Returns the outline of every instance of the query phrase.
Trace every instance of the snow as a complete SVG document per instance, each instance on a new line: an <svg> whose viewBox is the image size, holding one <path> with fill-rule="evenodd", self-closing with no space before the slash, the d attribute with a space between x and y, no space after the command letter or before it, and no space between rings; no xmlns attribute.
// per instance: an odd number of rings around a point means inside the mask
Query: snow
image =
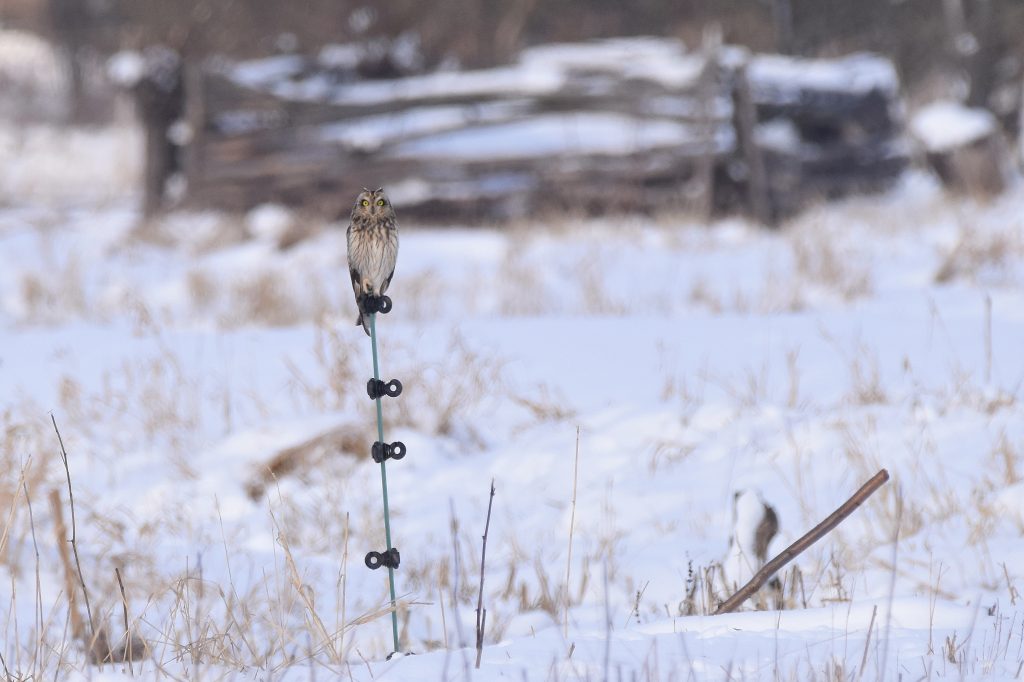
<svg viewBox="0 0 1024 682"><path fill-rule="evenodd" d="M287 207L277 204L262 204L249 211L246 217L246 226L249 234L261 241L276 243L293 227L294 217L292 213Z"/></svg>
<svg viewBox="0 0 1024 682"><path fill-rule="evenodd" d="M688 53L682 41L662 38L638 37L536 46L524 50L513 64L496 68L460 72L446 71L392 80L336 82L328 71L353 68L365 48L349 45L327 46L313 65L295 56L273 57L241 63L227 68L226 74L242 85L265 90L288 99L329 101L338 104L369 104L433 97L480 97L499 94L540 95L555 93L575 74L603 75L617 79L651 81L672 92L693 90L704 68L704 58L698 53ZM778 97L809 91L868 93L873 89L895 96L900 86L893 62L876 54L859 53L833 59L800 59L776 55L751 56L743 49L727 46L720 49L720 61L729 67L748 61L748 73L755 90ZM398 41L394 47L398 58L405 52L414 55L406 58L412 67L419 46Z"/></svg>
<svg viewBox="0 0 1024 682"><path fill-rule="evenodd" d="M459 130L397 145L390 154L397 157L455 157L469 159L531 158L536 156L581 153L618 155L657 148L674 147L691 144L700 137L689 126L672 120L642 119L611 113L581 113L540 115L524 120ZM730 148L733 139L723 131L716 141L716 151L721 152Z"/></svg>
<svg viewBox="0 0 1024 682"><path fill-rule="evenodd" d="M0 652L16 676L57 679L578 679L723 679L899 678L1013 679L1021 663L1022 473L1024 469L1024 355L1024 189L983 204L947 198L928 177L912 175L886 195L818 207L771 233L734 218L705 225L682 216L587 219L551 215L505 229L401 224L403 248L390 292L396 307L380 320L382 375L404 381L403 396L384 402L385 439L405 442L408 456L387 466L392 532L403 562L396 574L406 655L388 659L390 637L386 576L363 568L363 554L383 548L379 468L369 460L375 413L364 392L372 355L355 318L344 253L344 223L321 223L278 206L262 206L243 217L183 212L143 222L123 166L109 159L137 145L134 133L36 131L0 171L0 529ZM709 616L722 590L708 596L697 582L706 568L728 559L735 491L752 490L736 520L749 527L747 503L762 497L779 515L781 548L818 523L882 466L892 481L784 574L788 609ZM97 619L119 628L122 600L111 568L121 569L133 630L153 644L152 656L133 665L90 666L63 625L68 612L47 492L58 489L69 512L50 414L62 429L75 495L78 547ZM486 643L478 672L472 647L483 520L491 478L497 487L485 571ZM300 223L309 235L284 251L276 246L281 232ZM935 275L953 257L957 264L943 285ZM618 118L583 122L618 130Z"/></svg>
<svg viewBox="0 0 1024 682"><path fill-rule="evenodd" d="M326 67L338 69L355 69L358 65L362 56L362 51L358 46L341 44L330 44L325 46L318 52L318 61Z"/></svg>
<svg viewBox="0 0 1024 682"><path fill-rule="evenodd" d="M767 148L782 152L793 152L799 149L801 142L799 131L791 120L780 118L765 123L759 124L755 132L759 144Z"/></svg>
<svg viewBox="0 0 1024 682"><path fill-rule="evenodd" d="M63 131L52 126L28 123L15 126L0 126L0 157L18 162L0 164L0 206L42 203L45 208L55 204L75 204L87 199L105 201L125 196L141 171L141 136L134 128L121 131L107 129L93 133L86 131ZM77 162L67 163L68 157L73 157Z"/></svg>
<svg viewBox="0 0 1024 682"><path fill-rule="evenodd" d="M447 106L418 107L399 112L361 118L320 128L324 140L339 143L353 149L373 151L397 137L414 137L463 128L469 124L477 124L492 120L508 117L522 107L514 102L501 102L480 105L469 110L465 107Z"/></svg>
<svg viewBox="0 0 1024 682"><path fill-rule="evenodd" d="M60 65L55 50L44 40L29 32L0 28L0 72L6 76L29 73L35 78L59 80Z"/></svg>
<svg viewBox="0 0 1024 682"><path fill-rule="evenodd" d="M65 114L62 95L68 86L68 79L58 51L44 40L33 34L0 26L0 81L4 96L0 96L0 116L23 122L36 122L59 119Z"/></svg>
<svg viewBox="0 0 1024 682"><path fill-rule="evenodd" d="M391 81L363 81L344 85L332 95L331 102L338 104L357 104L366 105L434 97L462 97L469 98L508 93L524 95L537 95L555 92L563 85L563 78L560 73L544 68L524 68L516 66L457 73L443 72ZM310 95L303 91L303 84L280 84L272 90L277 94L286 97L304 98Z"/></svg>
<svg viewBox="0 0 1024 682"><path fill-rule="evenodd" d="M301 71L305 64L305 60L301 56L293 55L280 55L245 62L234 66L231 73L238 82L253 87L263 87L281 78L293 76Z"/></svg>
<svg viewBox="0 0 1024 682"><path fill-rule="evenodd" d="M910 122L911 133L919 140L926 150L933 152L944 152L970 144L991 135L997 128L997 121L991 112L983 109L969 108L953 101L938 101L925 106L913 115Z"/></svg>
<svg viewBox="0 0 1024 682"><path fill-rule="evenodd" d="M565 72L576 71L611 74L626 78L659 82L669 89L681 89L693 87L703 68L703 60L697 55L687 54L683 42L676 40L648 37L620 38L584 43L549 44L530 48L523 51L518 61L524 67L537 70L541 69Z"/></svg>
<svg viewBox="0 0 1024 682"><path fill-rule="evenodd" d="M465 72L446 71L397 79L337 83L326 71L353 67L366 47L335 45L323 49L310 73L303 73L309 65L297 57L277 57L245 62L226 69L226 74L240 84L269 91L280 97L299 100L322 100L340 104L368 105L432 97L481 97L493 95L545 95L557 92L574 72L605 75L621 79L652 81L673 92L692 88L701 74L704 61L699 55L687 54L681 41L663 38L642 37L612 39L582 43L552 44L525 49L513 65ZM411 68L418 67L419 45L404 35L391 46L394 57Z"/></svg>
<svg viewBox="0 0 1024 682"><path fill-rule="evenodd" d="M138 51L124 50L116 53L108 59L106 67L108 75L112 81L124 87L130 87L135 85L144 77L146 70L145 60Z"/></svg>
<svg viewBox="0 0 1024 682"><path fill-rule="evenodd" d="M800 59L778 55L758 55L749 62L748 75L754 88L759 90L785 87L785 91L815 90L865 93L875 90L894 95L899 91L899 81L893 63L882 56L866 53L861 53L833 59Z"/></svg>

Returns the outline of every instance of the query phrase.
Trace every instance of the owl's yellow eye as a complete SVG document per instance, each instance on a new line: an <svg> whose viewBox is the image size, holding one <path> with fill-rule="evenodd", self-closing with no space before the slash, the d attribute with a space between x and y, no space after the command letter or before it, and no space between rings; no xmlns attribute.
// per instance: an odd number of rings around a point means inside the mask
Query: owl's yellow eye
<svg viewBox="0 0 1024 682"><path fill-rule="evenodd" d="M364 200L361 201L361 205L364 207L370 206L369 205L369 201L364 199Z"/></svg>
<svg viewBox="0 0 1024 682"><path fill-rule="evenodd" d="M383 199L378 199L376 203L377 203L378 206L384 206L385 203Z"/></svg>

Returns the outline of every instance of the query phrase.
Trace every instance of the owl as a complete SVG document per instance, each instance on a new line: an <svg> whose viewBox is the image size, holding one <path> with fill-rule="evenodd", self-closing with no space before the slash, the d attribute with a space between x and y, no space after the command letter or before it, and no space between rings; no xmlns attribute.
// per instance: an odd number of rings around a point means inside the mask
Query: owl
<svg viewBox="0 0 1024 682"><path fill-rule="evenodd" d="M729 541L729 551L722 568L725 575L728 591L733 591L747 583L753 576L767 562L769 545L779 531L779 520L774 508L763 499L759 491L748 489L735 492L733 499L733 531ZM781 583L775 578L768 584L772 592L781 592Z"/></svg>
<svg viewBox="0 0 1024 682"><path fill-rule="evenodd" d="M359 314L355 324L362 325L367 335L371 334L364 307L364 301L369 297L381 297L386 291L392 278L396 263L398 247L398 233L395 213L382 188L372 191L364 189L358 196L351 212L351 221L347 231L348 260L353 289Z"/></svg>

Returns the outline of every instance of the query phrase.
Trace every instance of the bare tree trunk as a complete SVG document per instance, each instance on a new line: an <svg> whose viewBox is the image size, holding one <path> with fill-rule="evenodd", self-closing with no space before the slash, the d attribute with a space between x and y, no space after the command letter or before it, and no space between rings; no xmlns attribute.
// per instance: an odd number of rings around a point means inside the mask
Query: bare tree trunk
<svg viewBox="0 0 1024 682"><path fill-rule="evenodd" d="M791 0L773 0L773 20L775 28L776 42L776 50L782 54L792 54L794 50L793 18Z"/></svg>
<svg viewBox="0 0 1024 682"><path fill-rule="evenodd" d="M971 107L989 108L991 94L996 84L996 67L999 57L998 33L991 0L974 0L969 13L965 11L963 0L943 0L943 8L950 40L950 53L955 64L967 73L969 89L965 104Z"/></svg>
<svg viewBox="0 0 1024 682"><path fill-rule="evenodd" d="M1024 72L1020 77L1019 109L1018 112L1019 119L1017 134L1017 152L1016 157L1019 169L1024 171Z"/></svg>
<svg viewBox="0 0 1024 682"><path fill-rule="evenodd" d="M943 8L947 29L951 39L954 43L958 37L966 33L966 24L962 0L943 0Z"/></svg>
<svg viewBox="0 0 1024 682"><path fill-rule="evenodd" d="M183 91L183 114L190 132L190 137L182 149L181 168L190 191L199 185L204 175L203 155L206 142L207 100L207 82L202 61L198 59L192 59L186 54L183 59L182 73Z"/></svg>
<svg viewBox="0 0 1024 682"><path fill-rule="evenodd" d="M998 40L991 0L974 0L975 12L968 19L976 43L974 51L964 57L965 67L969 76L970 86L966 104L973 107L991 108L991 97L997 83L997 66L1001 52Z"/></svg>
<svg viewBox="0 0 1024 682"><path fill-rule="evenodd" d="M134 88L133 93L139 118L144 130L145 158L143 185L144 190L143 209L146 216L152 215L163 207L165 185L170 176L179 169L177 146L168 137L169 130L182 114L184 106L184 95L181 63L176 54L166 49L158 53L147 54L146 74Z"/></svg>
<svg viewBox="0 0 1024 682"><path fill-rule="evenodd" d="M517 0L509 4L510 8L500 20L497 25L494 40L496 56L500 62L508 61L515 53L521 42L521 35L531 14L537 3L537 0Z"/></svg>

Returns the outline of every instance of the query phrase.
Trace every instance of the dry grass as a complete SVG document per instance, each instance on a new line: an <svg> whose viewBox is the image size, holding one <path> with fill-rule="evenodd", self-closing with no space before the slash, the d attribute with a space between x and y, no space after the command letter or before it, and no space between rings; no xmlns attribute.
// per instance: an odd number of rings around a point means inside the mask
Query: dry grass
<svg viewBox="0 0 1024 682"><path fill-rule="evenodd" d="M498 399L505 393L504 364L501 359L473 349L457 331L452 332L446 345L448 351L440 360L424 365L400 365L394 370L381 370L390 376L401 377L404 385L402 399L390 406L392 415L388 422L400 427L412 428L425 433L451 437L478 445L485 441L477 426L481 413L493 407ZM396 344L386 343L382 345L382 356L390 358L409 358L413 354Z"/></svg>
<svg viewBox="0 0 1024 682"><path fill-rule="evenodd" d="M242 243L246 238L245 222L237 215L212 212L187 212L181 211L141 220L133 233L133 237L141 243L179 249L195 256L212 253L222 249Z"/></svg>
<svg viewBox="0 0 1024 682"><path fill-rule="evenodd" d="M57 481L56 472L46 466L39 455L48 441L45 421L30 419L9 408L0 413L0 566L4 566L16 577L33 564L25 548L31 546L32 528L32 518L29 507L33 500L41 505L46 489Z"/></svg>
<svg viewBox="0 0 1024 682"><path fill-rule="evenodd" d="M212 416L204 413L204 386L202 377L188 374L174 350L164 347L151 356L123 361L120 366L103 372L97 388L88 389L71 376L65 375L60 380L59 393L61 412L66 414L74 431L89 434L97 424L116 422L134 424L137 429L109 435L103 451L114 452L142 445L165 444L184 472L190 470L191 452L201 425Z"/></svg>
<svg viewBox="0 0 1024 682"><path fill-rule="evenodd" d="M273 327L294 325L306 320L320 316L326 311L326 297L319 286L315 286L308 292L309 296L298 299L289 293L289 282L280 274L269 270L233 282L225 296L228 303L221 319L224 325L230 327L255 323ZM317 280L312 280L311 284L318 285Z"/></svg>
<svg viewBox="0 0 1024 682"><path fill-rule="evenodd" d="M51 266L46 272L27 272L21 275L20 297L24 311L24 321L31 324L53 324L85 313L89 306L81 266L77 257L70 255L65 262Z"/></svg>
<svg viewBox="0 0 1024 682"><path fill-rule="evenodd" d="M250 477L246 487L247 493L254 502L258 502L264 495L268 487L287 477L296 477L305 484L311 485L324 468L326 458L346 455L357 457L365 454L366 444L362 426L350 423L329 429L296 445L285 448L277 452L265 462L259 465Z"/></svg>
<svg viewBox="0 0 1024 682"><path fill-rule="evenodd" d="M962 218L959 222L959 237L952 249L948 251L935 273L934 280L936 284L944 284L961 279L976 281L980 278L985 277L990 280L1005 275L1012 264L1019 260L1024 253L1024 224L1019 222L994 229L979 228Z"/></svg>
<svg viewBox="0 0 1024 682"><path fill-rule="evenodd" d="M558 303L565 300L565 292L555 291L546 286L543 272L539 272L528 251L529 240L523 239L511 241L505 257L501 263L496 280L499 284L499 313L506 316L534 316L546 314L558 309Z"/></svg>
<svg viewBox="0 0 1024 682"><path fill-rule="evenodd" d="M191 669L196 673L209 666L219 666L226 671L256 668L273 674L303 663L314 663L338 675L349 652L345 637L360 627L389 615L391 609L384 605L353 617L345 615L343 600L320 602L313 586L324 584L323 576L305 566L293 552L287 529L280 522L280 514L289 512L270 505L268 525L274 532L278 551L272 569L240 591L230 571L233 562L237 571L240 553L223 537L222 551L228 566L228 581L219 583L205 576L203 554L183 558L181 570L132 559L124 573L124 607L133 646L116 656L130 657L137 670L174 675L171 670ZM66 675L102 661L94 652L124 650L122 634L124 627L111 626L123 600L112 574L107 576L102 566L109 565L96 545L106 543L94 519L87 515L79 530L79 543L83 542L84 574L96 617L98 643L82 643L81 599L68 600L69 590L60 592L52 603L45 602L37 586L36 594L12 593L10 617L3 626L5 679L35 679ZM11 510L0 524L0 556L8 556L4 546L22 532L20 518L29 508L24 494L13 501ZM18 615L24 603L30 603L35 622L19 622ZM44 557L52 556L56 548L40 534L38 547ZM33 565L24 557L16 557L9 570ZM337 572L343 584L347 570L347 551ZM61 621L70 615L80 624L70 630ZM45 523L45 511L36 507L35 524ZM23 490L28 490L29 471L18 477ZM28 534L35 544L35 525ZM347 546L347 532L338 536ZM57 526L58 536L69 532ZM114 557L115 566L126 559ZM298 650L296 642L308 643ZM71 582L68 590L80 589Z"/></svg>
<svg viewBox="0 0 1024 682"><path fill-rule="evenodd" d="M847 302L868 295L872 292L872 276L863 247L856 248L839 225L823 220L816 220L813 212L797 222L788 232L788 243L791 249L797 277L801 287L814 286L834 293ZM802 300L795 297L793 305L802 306Z"/></svg>

